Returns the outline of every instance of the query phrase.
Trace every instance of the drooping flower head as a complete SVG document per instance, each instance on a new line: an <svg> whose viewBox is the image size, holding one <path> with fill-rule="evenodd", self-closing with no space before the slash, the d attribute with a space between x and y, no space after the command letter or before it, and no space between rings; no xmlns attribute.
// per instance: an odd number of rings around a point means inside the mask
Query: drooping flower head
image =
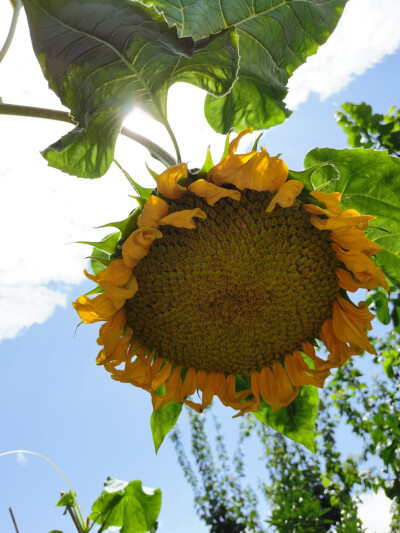
<svg viewBox="0 0 400 533"><path fill-rule="evenodd" d="M143 388L151 393L154 410L172 401L183 402L200 412L217 396L222 403L242 413L259 409L261 398L275 410L292 403L303 385L310 384L322 387L331 369L340 366L350 357L365 351L376 353L367 336L373 316L364 302L354 306L347 294L361 288L388 287L381 271L370 258L381 249L366 237L364 231L372 217L340 208L341 194L311 191L310 202L298 199L304 186L300 181L288 178L288 167L279 157L270 157L266 151L236 154L238 144L247 129L230 143L226 156L203 177L189 174L185 163L168 169L159 176L156 189L145 202L133 230L117 250L107 268L97 275L85 274L98 284L103 292L95 297L82 296L73 304L84 323L103 321L98 342L102 347L96 360L117 380ZM319 340L323 342L329 355L325 360L317 356L314 349Z"/></svg>

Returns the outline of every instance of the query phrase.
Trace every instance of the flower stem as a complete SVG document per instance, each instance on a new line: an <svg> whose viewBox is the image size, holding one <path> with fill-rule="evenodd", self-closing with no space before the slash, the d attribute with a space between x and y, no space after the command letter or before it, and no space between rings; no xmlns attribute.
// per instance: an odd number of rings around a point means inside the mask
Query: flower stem
<svg viewBox="0 0 400 533"><path fill-rule="evenodd" d="M21 0L16 0L13 14L8 34L1 50L0 51L0 63L4 59L9 49L11 44L14 37L20 10L21 10L22 4Z"/></svg>
<svg viewBox="0 0 400 533"><path fill-rule="evenodd" d="M80 524L79 523L81 530L77 530L81 533L83 533L84 527L84 521L78 504L74 493L67 479L60 469L59 469L55 463L45 456L39 453L27 450L14 450L0 453L0 457L13 454L24 454L33 455L43 459L49 463L59 474L67 485L72 496L74 501L74 506L78 512Z"/></svg>
<svg viewBox="0 0 400 533"><path fill-rule="evenodd" d="M76 125L76 121L67 112L51 109L27 106L8 104L2 103L0 100L0 114L48 119L62 121ZM143 136L132 131L124 127L123 126L120 133L145 147L153 157L161 162L167 167L175 165L176 161L169 153L152 141ZM174 136L171 129L169 128L170 134L180 160L180 153Z"/></svg>

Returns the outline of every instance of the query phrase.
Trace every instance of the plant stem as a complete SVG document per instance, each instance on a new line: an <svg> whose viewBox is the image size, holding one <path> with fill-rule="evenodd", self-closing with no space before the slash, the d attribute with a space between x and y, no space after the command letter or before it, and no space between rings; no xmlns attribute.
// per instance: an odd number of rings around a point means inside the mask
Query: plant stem
<svg viewBox="0 0 400 533"><path fill-rule="evenodd" d="M66 112L62 111L44 108L27 106L10 104L7 104L0 102L0 114L38 118L41 118L54 120L67 122L75 125L76 123L72 117Z"/></svg>
<svg viewBox="0 0 400 533"><path fill-rule="evenodd" d="M8 104L0 102L0 114L48 119L67 122L76 125L76 121L67 112L51 109L27 106ZM153 157L163 163L167 167L175 165L176 161L169 153L152 141L143 136L123 127L120 133L145 147ZM175 138L171 129L170 134L180 159L179 147L178 149Z"/></svg>
<svg viewBox="0 0 400 533"><path fill-rule="evenodd" d="M14 515L11 507L10 506L9 510L14 526L16 533L19 533L19 531Z"/></svg>
<svg viewBox="0 0 400 533"><path fill-rule="evenodd" d="M177 142L176 138L167 120L165 120L164 125L171 139L174 146L177 158L177 162L178 164L181 163L181 156L179 146Z"/></svg>
<svg viewBox="0 0 400 533"><path fill-rule="evenodd" d="M167 167L176 165L177 161L167 152L162 148L152 141L143 136L124 127L123 126L120 133L137 142L146 148L147 148L151 155L156 159L163 163Z"/></svg>
<svg viewBox="0 0 400 533"><path fill-rule="evenodd" d="M71 494L74 500L75 507L77 508L80 520L83 525L84 521L78 504L74 493L67 479L60 469L57 466L57 465L48 458L40 453L27 450L13 450L1 453L0 452L0 457L13 454L26 454L36 456L43 459L49 463L59 474L61 476L68 487Z"/></svg>
<svg viewBox="0 0 400 533"><path fill-rule="evenodd" d="M3 60L7 53L14 37L20 10L21 10L22 4L21 0L16 0L15 6L10 26L8 34L3 46L0 52L0 62Z"/></svg>
<svg viewBox="0 0 400 533"><path fill-rule="evenodd" d="M77 530L80 533L84 533L84 532L78 519L77 518L73 509L69 507L67 507L67 509ZM63 494L62 492L61 494Z"/></svg>

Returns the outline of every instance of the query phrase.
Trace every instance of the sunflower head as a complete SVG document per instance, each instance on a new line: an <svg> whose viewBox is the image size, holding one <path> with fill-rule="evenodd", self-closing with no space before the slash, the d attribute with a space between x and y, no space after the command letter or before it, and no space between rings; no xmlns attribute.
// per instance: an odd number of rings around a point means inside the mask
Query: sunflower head
<svg viewBox="0 0 400 533"><path fill-rule="evenodd" d="M365 351L376 353L367 336L373 316L364 302L354 306L347 294L361 288L388 287L383 274L370 257L381 249L366 237L364 231L373 217L340 207L341 193L304 192L301 181L288 178L288 167L279 157L271 157L265 149L237 155L238 142L250 130L245 130L230 143L226 156L206 173L191 174L184 163L169 168L158 177L157 186L134 219L134 225L117 248L106 268L95 275L85 274L99 285L101 293L93 298L82 296L73 304L85 323L103 321L97 343L102 347L96 360L117 380L143 388L151 393L154 410L172 401L185 403L200 412L216 397L240 413L259 410L261 398L275 410L292 403L303 385L322 387L331 369L340 366L350 357ZM315 354L315 346L324 343L328 355L324 360Z"/></svg>

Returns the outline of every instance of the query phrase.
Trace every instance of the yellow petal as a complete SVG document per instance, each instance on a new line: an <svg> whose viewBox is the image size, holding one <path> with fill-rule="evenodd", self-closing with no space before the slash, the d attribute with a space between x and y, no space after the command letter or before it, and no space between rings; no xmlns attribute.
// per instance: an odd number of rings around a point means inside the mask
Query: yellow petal
<svg viewBox="0 0 400 533"><path fill-rule="evenodd" d="M137 291L138 287L137 282L135 283L137 284L131 283L131 288L117 287L111 284L105 283L101 284L105 294L114 301L116 301L117 305L119 300L126 300L132 298Z"/></svg>
<svg viewBox="0 0 400 533"><path fill-rule="evenodd" d="M261 152L252 152L248 154L240 155L229 155L218 164L210 170L207 176L208 180L219 186L228 183L234 185L237 189L242 190L246 188L258 191L263 191L276 192L286 180L288 175L288 169L285 163L281 160L270 156L263 148Z"/></svg>
<svg viewBox="0 0 400 533"><path fill-rule="evenodd" d="M126 322L126 318L124 310L125 309L121 309L117 312L116 312L112 318L100 327L99 334L97 341L98 344L104 346L104 353L107 358L113 351L117 345L123 333Z"/></svg>
<svg viewBox="0 0 400 533"><path fill-rule="evenodd" d="M298 196L301 192L304 186L300 181L296 180L289 180L282 185L277 193L273 198L265 212L271 212L278 203L282 208L291 207Z"/></svg>
<svg viewBox="0 0 400 533"><path fill-rule="evenodd" d="M152 243L154 240L162 237L162 233L158 229L147 227L139 228L132 233L124 243L122 247L122 254L124 263L131 268L137 265L142 258L146 256Z"/></svg>
<svg viewBox="0 0 400 533"><path fill-rule="evenodd" d="M180 228L193 229L196 227L193 218L198 218L203 220L207 218L207 215L199 208L194 208L196 209L178 211L170 214L165 217L160 221L160 225L171 225Z"/></svg>
<svg viewBox="0 0 400 533"><path fill-rule="evenodd" d="M232 179L237 180L236 174L243 172L243 166L254 157L258 154L254 151L249 153L237 155L238 154L228 155L219 163L210 170L207 175L207 181L211 182L218 186L221 186L226 183L232 183Z"/></svg>
<svg viewBox="0 0 400 533"><path fill-rule="evenodd" d="M353 314L344 311L337 301L333 305L333 316L332 318L333 328L337 338L343 342L349 343L353 343L360 348L369 352L370 353L376 353L374 348L370 343L362 325L357 319L355 319Z"/></svg>
<svg viewBox="0 0 400 533"><path fill-rule="evenodd" d="M380 285L388 291L389 287L386 281L385 277L380 268L376 266L374 262L363 252L351 250L347 251L342 250L337 244L332 243L332 247L338 259L345 264L346 268L353 273L357 280L361 282L364 286L368 283L368 288L375 288Z"/></svg>
<svg viewBox="0 0 400 533"><path fill-rule="evenodd" d="M195 369L191 367L187 371L184 380L182 394L184 397L192 395L195 391L197 387L197 374Z"/></svg>
<svg viewBox="0 0 400 533"><path fill-rule="evenodd" d="M137 224L139 228L146 226L157 228L159 224L161 219L168 213L168 204L162 199L152 194L147 200L143 208L141 213L138 218Z"/></svg>
<svg viewBox="0 0 400 533"><path fill-rule="evenodd" d="M164 196L171 199L178 199L182 197L186 192L186 188L182 186L177 183L181 178L187 177L187 167L186 163L182 163L166 169L158 178L157 183L157 188L160 193Z"/></svg>
<svg viewBox="0 0 400 533"><path fill-rule="evenodd" d="M285 367L291 382L293 386L301 386L310 384L319 387L323 387L325 380L330 373L329 369L319 370L310 369L306 363L301 353L297 350L285 357Z"/></svg>
<svg viewBox="0 0 400 533"><path fill-rule="evenodd" d="M362 283L355 281L351 273L346 270L342 269L336 269L335 271L338 278L339 284L339 286L345 290L350 292L354 292L358 290L358 289L362 287Z"/></svg>
<svg viewBox="0 0 400 533"><path fill-rule="evenodd" d="M253 127L249 127L238 134L238 135L234 140L230 142L228 149L228 155L234 154L236 151L239 143L242 138L247 134L253 131Z"/></svg>
<svg viewBox="0 0 400 533"><path fill-rule="evenodd" d="M351 228L366 229L368 225L368 221L375 220L375 217L370 215L348 216L341 215L343 216L333 216L327 219L325 229L334 231L335 230L339 230L343 228Z"/></svg>
<svg viewBox="0 0 400 533"><path fill-rule="evenodd" d="M327 193L317 190L310 193L318 201L325 204L327 208L332 214L341 215L342 211L339 205L341 201L342 196L340 192Z"/></svg>
<svg viewBox="0 0 400 533"><path fill-rule="evenodd" d="M382 248L367 238L364 232L353 227L340 231L333 231L330 238L344 249L351 250L364 251L368 253L368 255L373 255L377 253L382 250Z"/></svg>
<svg viewBox="0 0 400 533"><path fill-rule="evenodd" d="M205 198L208 205L213 206L216 202L222 198L228 197L235 200L240 201L241 195L239 191L230 189L226 189L218 186L203 179L200 179L189 185L188 190L193 193L200 197Z"/></svg>
<svg viewBox="0 0 400 533"><path fill-rule="evenodd" d="M297 396L299 392L300 388L293 388L288 376L281 363L277 361L273 361L271 389L273 394L273 403L270 404L274 411L282 407L285 407L291 403Z"/></svg>
<svg viewBox="0 0 400 533"><path fill-rule="evenodd" d="M99 321L105 321L110 319L124 304L124 299L119 302L115 302L105 294L101 294L92 299L86 296L80 296L76 302L71 303L84 323L93 323Z"/></svg>
<svg viewBox="0 0 400 533"><path fill-rule="evenodd" d="M108 265L103 271L96 275L89 274L86 270L84 272L87 277L92 280L99 284L103 282L109 283L117 286L121 286L125 284L129 279L133 270L126 265L122 259L117 259Z"/></svg>

